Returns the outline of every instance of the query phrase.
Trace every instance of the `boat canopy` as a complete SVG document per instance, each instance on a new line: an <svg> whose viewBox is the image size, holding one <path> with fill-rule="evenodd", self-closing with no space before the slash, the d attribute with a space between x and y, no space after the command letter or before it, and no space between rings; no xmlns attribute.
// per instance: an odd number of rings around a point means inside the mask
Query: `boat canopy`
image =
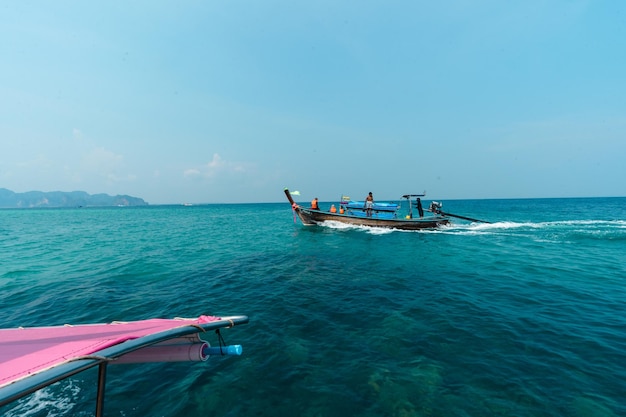
<svg viewBox="0 0 626 417"><path fill-rule="evenodd" d="M212 348L198 337L199 333L214 329L218 332L220 328L230 327L249 322L246 316L221 317L201 316L196 319L154 319L126 322L115 322L103 324L69 325L64 326L0 329L0 407L51 384L97 365L101 366L110 363L130 363L160 361L204 360L216 350L224 355L232 351L232 346L222 346L223 338L219 338L220 344L219 348Z"/></svg>
<svg viewBox="0 0 626 417"><path fill-rule="evenodd" d="M372 206L373 211L389 212L393 212L398 211L399 205L395 203L381 203L375 202ZM344 205L348 209L365 210L365 202L359 201L350 201L346 202L342 201L341 204Z"/></svg>

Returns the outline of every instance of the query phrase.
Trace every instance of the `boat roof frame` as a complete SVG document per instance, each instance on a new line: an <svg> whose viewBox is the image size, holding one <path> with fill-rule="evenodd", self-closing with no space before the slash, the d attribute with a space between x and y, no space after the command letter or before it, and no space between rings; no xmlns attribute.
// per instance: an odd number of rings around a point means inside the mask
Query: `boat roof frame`
<svg viewBox="0 0 626 417"><path fill-rule="evenodd" d="M406 194L401 197L401 198L406 199L414 198L418 197L422 197L426 196L426 192L425 192L421 194Z"/></svg>
<svg viewBox="0 0 626 417"><path fill-rule="evenodd" d="M106 371L106 367L108 363L122 356L165 341L221 328L227 328L242 324L246 324L249 320L247 316L232 316L205 323L183 324L182 326L132 339L103 349L92 354L78 357L59 364L14 381L0 387L0 408L48 386L96 366L100 367L98 379L98 390L96 402L96 417L103 416L104 394Z"/></svg>

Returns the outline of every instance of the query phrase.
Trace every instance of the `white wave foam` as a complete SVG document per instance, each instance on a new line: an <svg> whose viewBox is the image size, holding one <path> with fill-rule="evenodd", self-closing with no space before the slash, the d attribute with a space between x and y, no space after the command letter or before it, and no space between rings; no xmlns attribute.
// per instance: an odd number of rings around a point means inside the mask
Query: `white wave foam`
<svg viewBox="0 0 626 417"><path fill-rule="evenodd" d="M320 225L326 227L334 229L354 229L355 227L356 226L340 222L334 221L325 221L320 224Z"/></svg>
<svg viewBox="0 0 626 417"><path fill-rule="evenodd" d="M79 385L68 379L60 382L51 387L47 387L37 391L25 398L17 401L16 406L8 411L5 415L7 417L25 417L45 414L49 416L61 415L69 415L76 404L76 400L80 393L81 389Z"/></svg>
<svg viewBox="0 0 626 417"><path fill-rule="evenodd" d="M392 233L395 230L386 228L365 226L361 225L355 225L329 220L321 223L322 226L334 229L343 230L361 230L373 234L380 235Z"/></svg>
<svg viewBox="0 0 626 417"><path fill-rule="evenodd" d="M591 226L602 227L616 227L620 229L626 228L626 220L559 220L561 221L537 222L524 222L504 221L492 223L453 223L433 229L423 229L411 231L349 224L335 221L325 221L321 225L329 228L341 230L361 230L371 234L382 235L397 232L410 233L414 232L425 233L467 235L489 234L501 231L520 229L547 229L557 227L573 227L582 226L589 229Z"/></svg>
<svg viewBox="0 0 626 417"><path fill-rule="evenodd" d="M521 223L506 221L501 222L491 223L490 224L482 223L473 223L468 226L473 230L481 230L504 229L513 229L525 227L540 227L535 223L526 223L528 222Z"/></svg>
<svg viewBox="0 0 626 417"><path fill-rule="evenodd" d="M535 229L558 226L616 226L622 228L626 227L626 221L620 220L556 220L558 221L538 222L516 222L506 221L491 223L454 224L450 226L451 228L478 230L507 229L526 228L531 228Z"/></svg>

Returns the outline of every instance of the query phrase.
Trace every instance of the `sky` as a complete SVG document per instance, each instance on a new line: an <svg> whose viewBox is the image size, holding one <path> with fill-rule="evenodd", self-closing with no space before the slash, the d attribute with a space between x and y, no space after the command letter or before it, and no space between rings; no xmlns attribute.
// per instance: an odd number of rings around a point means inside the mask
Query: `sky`
<svg viewBox="0 0 626 417"><path fill-rule="evenodd" d="M490 1L476 0L314 1L236 0L99 2L6 0L0 6L0 187L16 191L80 191L138 196L151 204L285 202L283 188L300 191L300 200L335 201L345 194L360 200L371 190L378 201L426 191L428 199L455 199L626 196L626 2L620 0Z"/></svg>

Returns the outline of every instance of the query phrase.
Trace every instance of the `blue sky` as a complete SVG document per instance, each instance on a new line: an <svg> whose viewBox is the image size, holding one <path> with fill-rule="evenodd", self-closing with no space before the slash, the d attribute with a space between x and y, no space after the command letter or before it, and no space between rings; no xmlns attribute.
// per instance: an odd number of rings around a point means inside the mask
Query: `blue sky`
<svg viewBox="0 0 626 417"><path fill-rule="evenodd" d="M9 1L0 4L0 187L18 191L84 190L90 193L127 194L143 198L151 204L268 202L283 201L283 187L301 191L301 199L335 200L343 193L359 199L371 190L378 199L395 199L406 193L426 192L433 199L626 196L626 3L621 1L366 1L105 1Z"/></svg>

